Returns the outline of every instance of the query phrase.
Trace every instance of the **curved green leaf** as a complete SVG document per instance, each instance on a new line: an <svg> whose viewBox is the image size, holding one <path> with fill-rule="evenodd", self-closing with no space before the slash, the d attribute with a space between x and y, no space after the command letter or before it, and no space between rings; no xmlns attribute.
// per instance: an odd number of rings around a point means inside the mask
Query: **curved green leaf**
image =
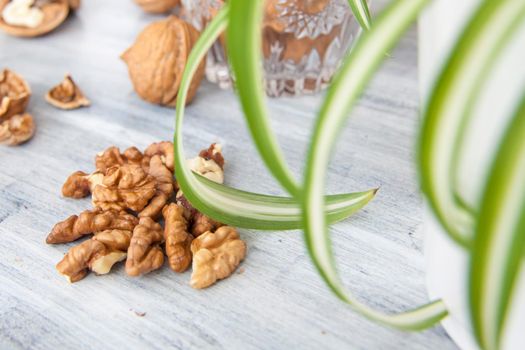
<svg viewBox="0 0 525 350"><path fill-rule="evenodd" d="M183 101L185 101L190 83L199 63L216 39L227 25L229 7L225 6L208 26L194 47L189 57L179 90L176 113L176 133L174 141L175 153L176 175L181 188L189 200L197 209L219 221L235 226L256 229L277 230L295 229L301 227L300 206L297 200L291 198L256 194L230 188L213 182L203 177L193 174L186 166L182 140L183 120L185 108ZM364 206L374 197L376 189L363 192L328 196L326 210L330 221L334 222L344 219Z"/></svg>
<svg viewBox="0 0 525 350"><path fill-rule="evenodd" d="M400 329L415 330L424 328L434 324L448 314L442 301L435 301L413 311L394 315L380 313L364 305L345 289L339 277L333 255L330 236L328 230L326 216L324 212L325 202L324 195L326 172L335 141L354 103L385 57L383 53L390 50L414 21L421 10L429 2L426 0L400 0L392 3L376 20L370 31L365 32L350 55L346 59L339 73L335 78L322 106L309 149L304 185L303 214L305 237L309 253L318 270L334 293L364 315L374 320Z"/></svg>
<svg viewBox="0 0 525 350"><path fill-rule="evenodd" d="M499 349L504 323L511 304L513 289L523 266L523 257L525 253L525 95L521 104L508 128L492 165L484 193L476 227L476 231L470 265L470 290L471 314L476 335L481 348L486 349Z"/></svg>
<svg viewBox="0 0 525 350"><path fill-rule="evenodd" d="M452 238L462 245L467 246L471 244L472 236L474 206L466 202L458 195L456 179L458 171L459 155L463 146L466 128L472 115L473 102L477 99L487 79L489 71L512 35L510 35L520 24L525 14L525 1L503 0L501 1L485 1L469 23L461 37L456 44L451 56L442 71L427 105L420 138L420 148L419 161L422 186L438 219Z"/></svg>
<svg viewBox="0 0 525 350"><path fill-rule="evenodd" d="M371 18L368 5L366 0L348 0L349 5L355 17L363 30L369 30L371 26Z"/></svg>
<svg viewBox="0 0 525 350"><path fill-rule="evenodd" d="M263 13L262 6L265 0L231 0L229 4L231 11L228 32L228 55L236 81L236 87L246 120L254 142L266 166L278 181L294 198L300 194L299 188L292 174L288 168L273 131L268 117L269 113L265 101L265 94L263 84L264 78L262 64L262 37L261 28Z"/></svg>

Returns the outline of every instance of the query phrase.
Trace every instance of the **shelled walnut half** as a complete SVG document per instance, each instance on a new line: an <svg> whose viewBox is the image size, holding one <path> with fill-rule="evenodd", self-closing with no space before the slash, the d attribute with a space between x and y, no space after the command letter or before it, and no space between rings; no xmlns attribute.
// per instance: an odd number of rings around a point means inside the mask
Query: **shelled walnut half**
<svg viewBox="0 0 525 350"><path fill-rule="evenodd" d="M213 232L209 231L194 239L191 245L191 250L193 254L193 270L190 283L192 287L198 289L205 288L213 284L218 280L223 279L230 276L244 258L246 254L246 245L240 238L234 227L224 226Z"/></svg>
<svg viewBox="0 0 525 350"><path fill-rule="evenodd" d="M100 208L104 210L114 209L115 210L131 210L138 212L145 208L149 201L156 194L156 182L154 178L145 172L141 166L132 164L126 164L121 166L115 166L108 169L103 179L101 184L96 185L92 194L92 200L94 207Z"/></svg>
<svg viewBox="0 0 525 350"><path fill-rule="evenodd" d="M0 123L15 115L23 113L28 105L31 94L31 90L27 82L20 76L12 71L7 69L3 69L0 74Z"/></svg>
<svg viewBox="0 0 525 350"><path fill-rule="evenodd" d="M66 19L70 10L69 0L0 0L0 28L9 34L16 36L27 37L34 37L46 34L55 29Z"/></svg>
<svg viewBox="0 0 525 350"><path fill-rule="evenodd" d="M192 260L192 255L190 247L193 237L192 235L187 232L187 223L184 217L184 208L174 203L172 203L164 207L163 214L165 222L164 237L166 254L168 258L168 262L171 269L177 272L185 272L190 265Z"/></svg>
<svg viewBox="0 0 525 350"><path fill-rule="evenodd" d="M49 234L46 239L46 243L51 244L64 243L71 242L85 235L106 230L125 230L132 231L138 223L138 219L132 215L125 212L120 212L111 210L107 211L103 211L98 208L93 210L86 210L78 215L73 215L65 220L60 222L55 225Z"/></svg>
<svg viewBox="0 0 525 350"><path fill-rule="evenodd" d="M131 236L131 231L125 230L107 230L95 234L93 238L85 241L69 250L61 261L56 265L56 269L71 283L81 280L87 274L88 269L98 274L105 274L109 272L114 264L125 259L127 255L127 250L130 244Z"/></svg>
<svg viewBox="0 0 525 350"><path fill-rule="evenodd" d="M129 74L135 90L142 99L152 103L169 106L175 106L183 72L190 52L198 38L199 32L194 27L174 16L167 17L167 19L155 22L149 25L141 32L132 46L123 53L121 57L128 66ZM204 74L205 60L203 60L197 69L188 92L187 104L193 99Z"/></svg>
<svg viewBox="0 0 525 350"><path fill-rule="evenodd" d="M32 116L27 113L16 115L5 121L0 124L0 144L11 146L18 145L23 143L31 139L34 134L35 130L35 125Z"/></svg>
<svg viewBox="0 0 525 350"><path fill-rule="evenodd" d="M58 85L49 90L45 97L46 101L52 105L60 109L69 110L78 108L88 106L90 105L90 101L86 98L80 89L74 81L70 75L66 75L63 81Z"/></svg>
<svg viewBox="0 0 525 350"><path fill-rule="evenodd" d="M163 241L163 234L161 226L148 217L140 218L139 224L135 227L128 250L128 254L126 264L126 272L131 276L137 276L148 273L161 267L164 262L164 254L159 244Z"/></svg>

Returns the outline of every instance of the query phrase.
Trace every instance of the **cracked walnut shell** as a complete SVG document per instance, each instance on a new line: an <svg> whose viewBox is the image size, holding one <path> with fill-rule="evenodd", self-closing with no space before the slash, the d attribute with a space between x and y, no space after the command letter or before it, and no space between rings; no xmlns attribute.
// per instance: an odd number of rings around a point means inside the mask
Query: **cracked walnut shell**
<svg viewBox="0 0 525 350"><path fill-rule="evenodd" d="M57 28L67 18L70 8L69 0L0 0L0 29L11 35L23 37L34 37L46 34Z"/></svg>
<svg viewBox="0 0 525 350"><path fill-rule="evenodd" d="M0 124L0 143L5 145L12 146L18 145L27 141L33 137L35 130L35 125L33 119L31 115L27 113L23 114L16 115L5 121Z"/></svg>
<svg viewBox="0 0 525 350"><path fill-rule="evenodd" d="M4 68L0 74L0 122L4 121L15 115L23 113L28 105L31 94L31 90L27 82L20 76L12 71Z"/></svg>
<svg viewBox="0 0 525 350"><path fill-rule="evenodd" d="M157 14L166 13L172 10L180 4L180 0L135 0L135 3L141 7L143 11L149 13L153 13Z"/></svg>
<svg viewBox="0 0 525 350"><path fill-rule="evenodd" d="M45 97L46 101L52 105L56 107L61 109L68 110L74 109L90 105L90 101L86 98L82 92L73 80L70 75L66 75L63 81L58 85L49 90Z"/></svg>
<svg viewBox="0 0 525 350"><path fill-rule="evenodd" d="M224 226L213 232L207 232L200 236L194 239L191 245L191 250L193 254L193 271L191 277L190 285L194 288L198 289L205 288L213 284L218 280L223 279L230 276L244 258L246 254L246 245L240 238L234 227Z"/></svg>
<svg viewBox="0 0 525 350"><path fill-rule="evenodd" d="M121 57L127 64L130 77L136 92L143 99L152 103L169 106L175 106L183 72L190 52L200 33L192 26L174 16L167 17L167 19L155 22L147 26L139 35L133 45L123 53ZM192 100L203 77L205 66L205 60L202 60L191 83L186 103Z"/></svg>
<svg viewBox="0 0 525 350"><path fill-rule="evenodd" d="M98 209L84 211L78 215L73 215L61 222L57 223L49 234L46 239L46 243L51 244L64 243L71 242L85 235L106 230L125 230L132 231L138 223L138 219L132 215L125 212L111 211L103 211Z"/></svg>
<svg viewBox="0 0 525 350"><path fill-rule="evenodd" d="M187 232L187 223L184 217L184 208L174 203L171 203L162 210L165 222L164 237L166 254L168 258L168 262L171 269L177 272L183 272L187 270L192 260L192 255L190 247L193 237L192 235Z"/></svg>
<svg viewBox="0 0 525 350"><path fill-rule="evenodd" d="M128 249L126 264L126 271L129 276L137 276L148 273L161 267L164 262L164 254L159 244L163 241L163 234L161 226L148 217L143 217L133 231L130 245Z"/></svg>

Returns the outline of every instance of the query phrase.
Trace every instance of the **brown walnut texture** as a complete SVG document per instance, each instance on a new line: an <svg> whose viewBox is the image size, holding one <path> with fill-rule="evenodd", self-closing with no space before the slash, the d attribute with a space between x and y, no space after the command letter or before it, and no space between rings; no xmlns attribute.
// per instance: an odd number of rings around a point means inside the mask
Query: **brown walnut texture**
<svg viewBox="0 0 525 350"><path fill-rule="evenodd" d="M149 24L139 35L133 45L123 53L121 57L128 66L129 74L135 90L140 97L149 102L162 105L175 106L183 72L190 52L200 33L191 25L174 16L170 16L166 19ZM203 60L198 67L190 86L186 103L192 100L204 75L205 61Z"/></svg>
<svg viewBox="0 0 525 350"><path fill-rule="evenodd" d="M98 209L84 211L78 215L73 215L63 221L56 224L46 239L46 243L52 244L72 242L85 235L102 231L115 229L132 231L134 227L138 224L138 219L132 215L125 212L120 212L111 210L107 211L103 211Z"/></svg>
<svg viewBox="0 0 525 350"><path fill-rule="evenodd" d="M234 227L224 226L213 232L209 231L194 239L191 245L191 250L193 254L193 271L191 277L190 285L194 288L198 289L205 288L213 284L218 280L223 279L230 276L244 258L246 254L246 245L240 238Z"/></svg>
<svg viewBox="0 0 525 350"><path fill-rule="evenodd" d="M165 141L151 144L143 153L135 147L131 147L122 152L116 147L110 147L95 156L95 172L90 174L80 171L72 173L61 188L65 197L82 198L92 194L92 203L95 208L70 217L56 224L45 241L50 244L71 242L92 234L91 238L70 249L57 266L57 270L71 282L79 281L90 271L100 274L109 273L114 264L126 259L125 269L129 276L139 276L160 268L164 263L164 251L167 256L168 265L175 272L185 272L193 264L191 284L194 288L204 288L230 275L244 258L247 246L239 237L234 228L225 226L201 213L190 204L178 187L173 175L174 159L173 143ZM192 160L193 170L216 181L222 181L224 162L220 145L214 144L203 150ZM163 217L164 229L157 221L161 213Z"/></svg>
<svg viewBox="0 0 525 350"><path fill-rule="evenodd" d="M0 73L0 123L15 115L23 113L28 105L31 94L31 90L27 82L19 75L7 69L3 69Z"/></svg>
<svg viewBox="0 0 525 350"><path fill-rule="evenodd" d="M101 184L96 185L92 194L92 201L94 206L106 210L112 209L117 210L132 210L139 213L147 205L149 201L156 193L156 183L154 178L145 172L140 165L126 164L121 166L115 166L108 169Z"/></svg>
<svg viewBox="0 0 525 350"><path fill-rule="evenodd" d="M0 143L5 145L12 146L18 145L28 141L34 135L35 129L35 124L31 115L27 113L16 115L5 121L0 124Z"/></svg>
<svg viewBox="0 0 525 350"><path fill-rule="evenodd" d="M14 0L0 0L0 29L11 35L23 37L34 37L46 34L52 31L62 24L68 16L70 9L70 4L69 0L55 0L35 1L31 8L36 8L42 15L41 20L34 26L20 25L10 24L8 18L6 18L7 14L6 7ZM79 0L71 0L73 5L79 4ZM22 12L25 17L27 13ZM21 3L25 1L17 1ZM14 11L18 14L20 12Z"/></svg>
<svg viewBox="0 0 525 350"><path fill-rule="evenodd" d="M166 13L171 11L180 4L180 0L135 0L135 3L141 7L145 12L158 14L162 13Z"/></svg>
<svg viewBox="0 0 525 350"><path fill-rule="evenodd" d="M90 105L90 101L86 98L80 89L74 81L70 75L66 75L63 81L58 85L49 90L45 97L46 101L57 108L67 110L74 109Z"/></svg>
<svg viewBox="0 0 525 350"><path fill-rule="evenodd" d="M129 276L137 276L148 273L161 267L164 262L164 254L160 246L163 240L163 234L161 226L148 217L140 218L139 224L134 229L129 248L126 263L126 271Z"/></svg>
<svg viewBox="0 0 525 350"><path fill-rule="evenodd" d="M177 272L183 272L187 270L191 263L192 257L190 246L193 239L193 236L187 232L187 223L184 217L184 208L174 203L172 203L164 207L163 214L165 222L164 237L166 254L168 258L168 262L171 269Z"/></svg>
<svg viewBox="0 0 525 350"><path fill-rule="evenodd" d="M85 241L69 250L64 257L56 266L57 270L71 283L78 281L86 276L88 269L98 274L105 274L109 272L114 264L125 259L127 255L126 251L130 245L131 235L131 231L114 229L115 230L106 230L95 234L93 238Z"/></svg>

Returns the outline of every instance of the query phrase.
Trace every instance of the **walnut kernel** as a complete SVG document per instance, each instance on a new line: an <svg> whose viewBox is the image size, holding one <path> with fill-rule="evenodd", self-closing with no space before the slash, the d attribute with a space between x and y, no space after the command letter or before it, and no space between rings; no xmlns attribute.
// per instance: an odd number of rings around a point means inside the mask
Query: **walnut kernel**
<svg viewBox="0 0 525 350"><path fill-rule="evenodd" d="M198 289L205 288L213 284L218 280L223 279L230 276L244 258L246 254L246 245L240 238L234 227L224 226L213 232L207 232L200 236L194 239L191 245L191 250L193 254L193 270L190 283L192 287Z"/></svg>
<svg viewBox="0 0 525 350"><path fill-rule="evenodd" d="M94 187L92 195L93 206L106 210L110 209L121 210L129 209L139 213L147 205L149 201L156 193L156 183L154 178L146 173L141 166L132 164L127 164L120 166L116 166L108 169L102 183Z"/></svg>
<svg viewBox="0 0 525 350"><path fill-rule="evenodd" d="M78 215L73 215L61 222L57 223L49 234L46 239L46 243L51 244L64 243L71 242L85 235L106 230L125 230L132 231L138 223L138 219L132 215L124 212L112 211L103 211L99 209L89 210L84 211Z"/></svg>
<svg viewBox="0 0 525 350"><path fill-rule="evenodd" d="M184 272L190 265L192 258L190 246L193 239L193 236L187 232L187 223L184 217L184 208L176 204L172 203L166 206L165 206L162 212L164 217L165 222L164 237L166 254L168 258L168 262L171 269L177 272Z"/></svg>
<svg viewBox="0 0 525 350"><path fill-rule="evenodd" d="M128 253L126 263L126 272L131 276L138 276L160 268L164 262L164 254L159 244L163 241L163 234L161 226L148 217L143 217L133 231L130 245L128 249Z"/></svg>

